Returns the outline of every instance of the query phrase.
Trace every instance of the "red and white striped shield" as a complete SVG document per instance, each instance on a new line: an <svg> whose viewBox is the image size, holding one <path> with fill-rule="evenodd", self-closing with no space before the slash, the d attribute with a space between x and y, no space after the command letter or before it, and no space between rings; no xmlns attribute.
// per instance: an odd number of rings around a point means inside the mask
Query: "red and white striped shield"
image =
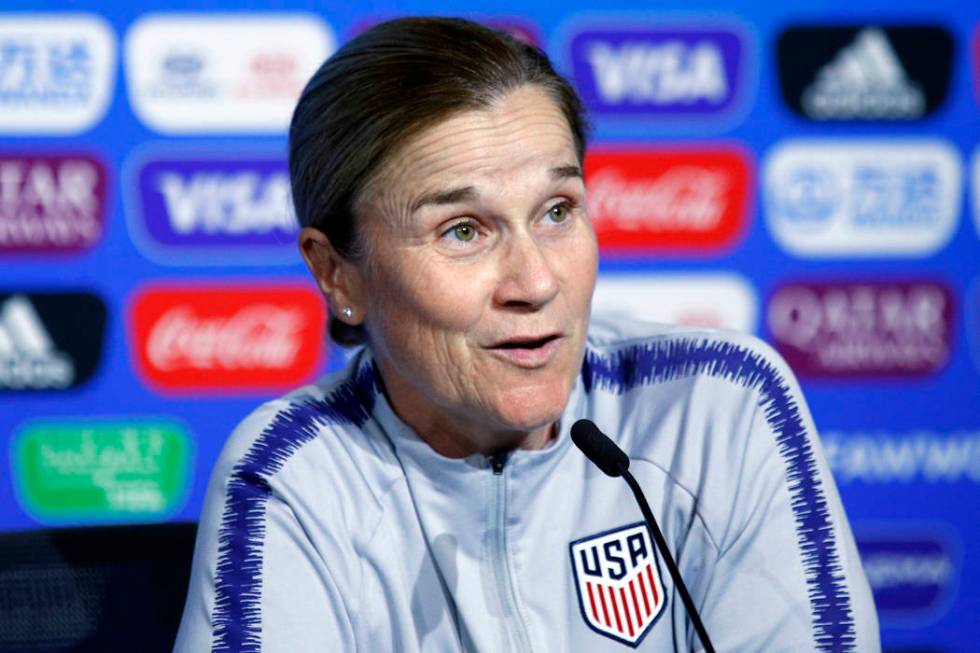
<svg viewBox="0 0 980 653"><path fill-rule="evenodd" d="M581 612L588 626L600 634L634 647L640 643L663 610L666 602L656 555L646 525L641 522L579 539L570 544L570 552Z"/></svg>

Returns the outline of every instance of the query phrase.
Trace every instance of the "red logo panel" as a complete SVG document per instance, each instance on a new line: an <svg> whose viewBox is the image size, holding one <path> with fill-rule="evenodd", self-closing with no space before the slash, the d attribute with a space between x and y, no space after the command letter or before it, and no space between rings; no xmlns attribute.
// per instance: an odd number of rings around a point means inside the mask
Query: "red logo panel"
<svg viewBox="0 0 980 653"><path fill-rule="evenodd" d="M732 147L719 147L707 149L594 149L586 158L585 172L589 214L595 226L601 250L605 252L669 252L717 254L732 247L745 229L751 184L748 158L742 151Z"/></svg>
<svg viewBox="0 0 980 653"><path fill-rule="evenodd" d="M141 378L149 385L164 392L213 391L268 391L289 389L308 380L320 366L324 354L325 312L323 300L315 290L302 283L272 286L154 286L138 291L130 307L131 342L134 363Z"/></svg>

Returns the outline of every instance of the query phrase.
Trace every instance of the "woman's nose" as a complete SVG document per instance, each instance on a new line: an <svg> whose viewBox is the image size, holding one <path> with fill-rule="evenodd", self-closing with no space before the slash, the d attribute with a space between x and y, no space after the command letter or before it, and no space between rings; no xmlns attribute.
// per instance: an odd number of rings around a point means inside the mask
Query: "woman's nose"
<svg viewBox="0 0 980 653"><path fill-rule="evenodd" d="M514 234L499 261L500 269L498 286L495 295L496 302L501 306L536 309L547 304L557 295L559 288L558 278L553 267L554 263L531 234Z"/></svg>

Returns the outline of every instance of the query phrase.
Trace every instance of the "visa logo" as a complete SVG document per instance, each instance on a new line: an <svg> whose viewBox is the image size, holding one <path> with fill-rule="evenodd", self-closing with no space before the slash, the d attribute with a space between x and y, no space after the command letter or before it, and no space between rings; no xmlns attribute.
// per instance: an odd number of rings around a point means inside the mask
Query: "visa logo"
<svg viewBox="0 0 980 653"><path fill-rule="evenodd" d="M574 80L590 110L595 113L627 115L712 117L729 111L742 93L745 42L735 30L691 28L687 29L609 30L590 30L577 33L570 42L570 58Z"/></svg>
<svg viewBox="0 0 980 653"><path fill-rule="evenodd" d="M711 43L702 42L690 47L679 41L668 41L661 44L648 44L640 42L628 42L617 48L605 42L593 43L587 54L601 96L607 103L634 102L649 102L654 104L691 103L700 100L716 102L724 98L729 88L723 67L722 52Z"/></svg>
<svg viewBox="0 0 980 653"><path fill-rule="evenodd" d="M198 155L183 157L168 152L167 156L142 158L138 163L129 165L127 185L133 189L128 198L133 204L126 212L133 239L147 257L165 264L265 264L272 261L292 263L299 262L294 239L299 229L291 203L291 190L286 161L275 157L214 158Z"/></svg>
<svg viewBox="0 0 980 653"><path fill-rule="evenodd" d="M284 172L263 177L256 172L240 172L229 175L221 173L198 173L187 176L174 172L160 174L158 181L158 190L162 196L170 226L179 234L203 233L208 234L222 233L231 235L246 233L265 233L277 229L290 234L297 230L295 218L290 210L290 186L288 177Z"/></svg>

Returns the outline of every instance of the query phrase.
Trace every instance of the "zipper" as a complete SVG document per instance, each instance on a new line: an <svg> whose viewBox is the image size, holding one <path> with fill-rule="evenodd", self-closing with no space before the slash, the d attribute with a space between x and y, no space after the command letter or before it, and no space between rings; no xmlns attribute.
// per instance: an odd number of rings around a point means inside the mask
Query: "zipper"
<svg viewBox="0 0 980 653"><path fill-rule="evenodd" d="M497 593L502 605L504 614L512 618L516 623L515 633L519 651L532 652L527 626L522 615L518 612L516 591L507 555L506 522L507 507L506 502L506 480L505 467L507 454L497 454L489 458L493 476L493 489L491 503L491 515L496 528L492 542L492 563L497 589Z"/></svg>

